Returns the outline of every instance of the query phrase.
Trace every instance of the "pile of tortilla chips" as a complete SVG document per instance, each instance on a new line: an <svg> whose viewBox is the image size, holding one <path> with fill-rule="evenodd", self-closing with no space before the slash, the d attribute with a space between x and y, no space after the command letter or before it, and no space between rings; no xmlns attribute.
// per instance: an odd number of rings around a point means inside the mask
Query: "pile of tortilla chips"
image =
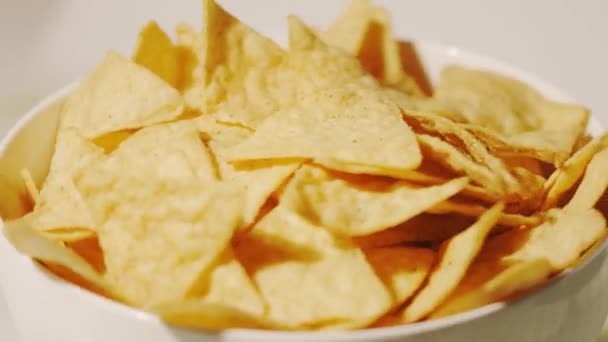
<svg viewBox="0 0 608 342"><path fill-rule="evenodd" d="M289 45L286 50L248 27L211 0L204 0L204 28L199 31L184 23L177 26L174 41L153 21L143 27L132 59L110 51L67 99L62 112L50 172L39 188L26 169L21 173L34 206L26 216L6 223L4 233L19 251L42 263L51 272L107 297L156 314L174 324L202 329L253 328L295 330L356 329L409 323L449 315L518 296L547 282L551 277L577 264L584 253L604 241L607 221L597 207L608 185L608 145L606 140L585 135L589 112L580 105L554 102L522 82L489 72L448 65L430 94L420 71L406 69L420 61L402 60L402 44L392 35L388 13L364 0L356 0L329 29L310 28L294 16L288 17Z"/></svg>

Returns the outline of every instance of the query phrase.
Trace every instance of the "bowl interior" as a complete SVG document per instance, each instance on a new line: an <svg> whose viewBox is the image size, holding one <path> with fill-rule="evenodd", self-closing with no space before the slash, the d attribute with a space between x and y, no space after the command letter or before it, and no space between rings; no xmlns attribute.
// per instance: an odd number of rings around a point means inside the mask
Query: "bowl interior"
<svg viewBox="0 0 608 342"><path fill-rule="evenodd" d="M35 182L40 186L46 176L53 150L59 115L64 98L74 89L75 85L70 85L60 90L40 103L24 116L0 143L0 186L2 193L0 200L0 213L3 218L20 217L24 212L22 199L26 191L19 174L22 168L27 168L31 173ZM417 42L418 53L426 68L432 82L436 81L443 66L450 64L458 64L491 70L506 74L528 83L550 98L564 102L575 101L558 88L526 72L504 63L473 53L452 47L424 42ZM355 334L363 340L375 337L379 334L398 336L410 335L426 331L438 329L477 318L499 310L507 304L496 303L472 311L438 320L391 328L370 329L353 333L338 333L338 335L323 333L325 337L334 337L342 336L347 340L353 340ZM108 305L112 307L111 312L118 313L137 319L160 323L155 317L127 307L121 304L109 302L90 294L72 296L78 300L89 297L91 305ZM255 340L268 338L277 341L281 341L288 337L292 340L297 340L297 336L309 335L317 333L299 333L267 332L236 329L224 333L238 336L244 334ZM603 129L597 118L591 117L588 130L590 134L595 135L602 133ZM30 267L18 272L41 272L30 262ZM82 291L75 287L65 284L64 291ZM0 240L5 239L0 233ZM0 246L8 244L0 242Z"/></svg>

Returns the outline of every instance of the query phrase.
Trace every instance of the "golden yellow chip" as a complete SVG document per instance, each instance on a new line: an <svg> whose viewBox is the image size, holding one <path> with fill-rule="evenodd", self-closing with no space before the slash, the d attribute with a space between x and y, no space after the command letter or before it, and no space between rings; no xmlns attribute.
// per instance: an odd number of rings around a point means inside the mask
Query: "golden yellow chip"
<svg viewBox="0 0 608 342"><path fill-rule="evenodd" d="M186 23L180 23L175 27L176 43L180 56L180 64L183 72L187 71L191 73L184 75L180 89L190 86L194 79L188 79L188 77L192 77L199 79L204 75L201 69L199 74L195 77L194 70L203 59L204 55L203 33L195 29L190 25ZM181 55L185 53L188 55Z"/></svg>
<svg viewBox="0 0 608 342"><path fill-rule="evenodd" d="M125 130L108 133L93 139L93 143L104 150L105 153L110 153L116 149L120 144L131 136L136 130L132 129L127 129L129 130Z"/></svg>
<svg viewBox="0 0 608 342"><path fill-rule="evenodd" d="M47 178L51 178L55 175L61 175L71 177L82 170L100 159L104 156L103 150L85 138L75 130L71 129L67 129L59 132L56 139L54 152L51 161L49 171Z"/></svg>
<svg viewBox="0 0 608 342"><path fill-rule="evenodd" d="M358 99L350 103L306 101L288 111L273 116L265 121L250 138L230 151L228 157L233 161L273 159L312 159L322 164L327 160L334 160L357 163L378 167L378 173L383 174L383 168L402 170L414 169L420 163L421 158L415 138L407 126L392 112L392 108L379 108L374 114L358 112L366 106L374 107L381 104ZM325 97L328 101L333 97L328 93Z"/></svg>
<svg viewBox="0 0 608 342"><path fill-rule="evenodd" d="M434 97L453 110L459 112L466 117L468 122L489 128L503 137L510 145L531 149L538 152L536 156L549 163L559 165L568 158L577 140L583 133L587 125L589 114L585 108L579 105L559 103L545 99L540 93L523 83L497 74L455 66L448 66L442 72L440 81L436 88Z"/></svg>
<svg viewBox="0 0 608 342"><path fill-rule="evenodd" d="M499 301L511 300L546 283L550 276L578 266L601 247L608 233L605 216L608 212L608 134L593 140L584 130L590 113L582 106L551 101L525 83L494 73L457 66L446 66L434 95L412 43L400 43L393 35L389 12L367 0L354 0L327 32L314 30L292 15L288 17L288 50L283 49L230 14L214 0L203 0L203 28L181 23L175 27L175 42L152 20L141 29L131 61L111 50L61 104L54 153L46 160L12 158L13 150L0 165L0 214L5 221L4 233L18 251L32 258L53 275L98 294L159 316L169 324L203 330L254 329L339 331L397 325L446 316Z"/></svg>
<svg viewBox="0 0 608 342"><path fill-rule="evenodd" d="M35 259L60 265L66 267L80 276L101 290L111 293L109 285L102 275L97 272L90 264L72 250L66 247L63 243L49 239L36 230L32 228L26 216L21 219L5 222L3 231L5 236L18 251Z"/></svg>
<svg viewBox="0 0 608 342"><path fill-rule="evenodd" d="M435 256L435 252L429 249L415 248L395 246L396 247L373 248L365 251L366 257L378 276L393 295L395 302L395 306L399 306L414 294L417 289L422 285L433 265Z"/></svg>
<svg viewBox="0 0 608 342"><path fill-rule="evenodd" d="M95 234L96 226L84 201L80 193L70 177L58 175L47 179L41 193L40 200L36 205L32 213L30 214L32 227L48 236L61 241L73 241L85 238Z"/></svg>
<svg viewBox="0 0 608 342"><path fill-rule="evenodd" d="M255 127L277 109L277 103L287 97L286 93L290 88L289 83L285 84L278 79L275 71L283 60L285 52L271 40L259 34L228 13L213 0L204 0L203 57L202 61L204 76L203 80L204 84L202 108L203 113L213 114L222 121L241 124L250 127Z"/></svg>
<svg viewBox="0 0 608 342"><path fill-rule="evenodd" d="M513 135L508 138L495 131L488 127L476 124L465 124L464 127L476 137L485 143L489 150L496 155L505 156L515 156L531 158L558 166L569 156L563 151L556 161L555 147L559 149L565 149L564 140L561 139L560 132L544 131L535 131ZM550 148L546 147L551 145L555 146ZM577 138L577 144L581 140Z"/></svg>
<svg viewBox="0 0 608 342"><path fill-rule="evenodd" d="M596 153L601 147L600 139L595 139L588 143L574 154L559 168L554 171L546 182L547 194L543 205L543 209L548 209L556 205L563 195L572 188L584 173L587 166Z"/></svg>
<svg viewBox="0 0 608 342"><path fill-rule="evenodd" d="M436 242L445 240L452 237L465 229L473 223L474 219L469 217L458 215L436 215L424 213L412 218L394 227L368 235L357 237L353 241L363 249L370 248L393 246L403 243L412 242Z"/></svg>
<svg viewBox="0 0 608 342"><path fill-rule="evenodd" d="M568 211L559 209L552 209L548 212L544 223L531 229L519 248L502 259L508 262L519 262L542 258L547 259L555 270L565 269L577 260L583 252L597 241L606 235L606 222L602 214L594 209L583 210L572 213Z"/></svg>
<svg viewBox="0 0 608 342"><path fill-rule="evenodd" d="M506 192L504 183L498 175L485 166L477 163L457 148L437 137L420 133L417 137L421 147L423 155L439 163L457 173L470 176L472 181L480 185L489 192L496 195L501 196Z"/></svg>
<svg viewBox="0 0 608 342"><path fill-rule="evenodd" d="M314 224L324 227L339 235L348 236L357 236L371 234L399 224L419 214L454 195L463 189L468 182L468 178L458 178L441 185L424 187L403 181L396 181L363 176L346 178L342 178L336 174L332 174L318 167L303 166L296 174L287 187L281 199L281 203L295 213Z"/></svg>
<svg viewBox="0 0 608 342"><path fill-rule="evenodd" d="M108 133L128 129L139 128L154 124L173 120L181 114L183 109L181 97L177 90L147 69L124 58L114 51L110 51L102 62L83 80L78 88L69 96L61 115L61 129L73 127L85 137L92 139Z"/></svg>
<svg viewBox="0 0 608 342"><path fill-rule="evenodd" d="M207 291L201 294L200 300L205 302L216 303L236 308L246 313L259 317L263 316L266 310L264 302L248 276L245 270L234 256L232 251L229 247L228 249L209 276L207 281L202 284ZM197 293L191 293L191 296L197 296Z"/></svg>
<svg viewBox="0 0 608 342"><path fill-rule="evenodd" d="M173 124L150 127L139 131L123 143L106 159L91 166L76 177L76 184L84 198L98 227L99 240L104 252L107 270L106 277L116 291L131 305L142 306L182 299L194 284L209 271L218 257L226 248L234 231L241 222L242 202L239 192L232 188L219 185L213 172L210 157L201 141L194 123L186 121Z"/></svg>
<svg viewBox="0 0 608 342"><path fill-rule="evenodd" d="M392 296L375 274L361 250L346 240L337 240L321 227L310 225L292 213L279 206L268 214L243 238L239 242L235 249L238 257L248 271L268 305L268 316L270 320L302 329L320 328L330 325L348 324L352 327L364 327L385 313L393 304Z"/></svg>
<svg viewBox="0 0 608 342"><path fill-rule="evenodd" d="M321 37L327 44L338 47L352 55L356 56L367 71L385 84L403 90L406 94L423 95L422 91L415 81L405 72L402 64L398 41L393 39L389 15L385 9L372 6L369 0L352 0L350 5L326 32L320 33Z"/></svg>
<svg viewBox="0 0 608 342"><path fill-rule="evenodd" d="M541 177L544 177L546 171L543 166L542 162L537 159L528 156L510 155L500 155L499 157L503 160L507 167L511 169L518 168L527 170L528 172Z"/></svg>
<svg viewBox="0 0 608 342"><path fill-rule="evenodd" d="M262 317L256 316L233 307L219 303L213 303L205 302L195 299L185 299L180 301L168 302L152 306L150 310L158 314L167 322L183 327L214 331L237 327L242 328L260 329L265 328L285 328L270 323Z"/></svg>
<svg viewBox="0 0 608 342"><path fill-rule="evenodd" d="M21 170L20 175L22 179L26 189L30 197L30 198L34 204L40 202L40 194L35 182L29 170L25 168Z"/></svg>
<svg viewBox="0 0 608 342"><path fill-rule="evenodd" d="M480 217L488 208L481 205L463 202L449 200L440 203L426 211L426 212L437 214L449 214L451 213L464 215L470 217ZM511 227L534 226L541 222L541 218L537 216L527 216L519 214L501 213L499 216L498 222L502 225Z"/></svg>
<svg viewBox="0 0 608 342"><path fill-rule="evenodd" d="M180 80L178 88L183 95L184 101L187 107L191 109L203 110L203 96L204 86L203 79L204 75L202 63L204 52L202 33L196 30L186 23L181 23L176 26L175 31L177 38L177 47L179 62Z"/></svg>
<svg viewBox="0 0 608 342"><path fill-rule="evenodd" d="M365 42L366 35L370 29L371 21L371 15L372 7L369 0L352 0L350 4L330 26L325 32L319 32L319 36L329 45L340 48L352 55L358 56ZM380 44L376 44L373 49L376 54L380 54L382 50ZM383 62L378 59L377 63ZM371 70L367 70L373 74Z"/></svg>
<svg viewBox="0 0 608 342"><path fill-rule="evenodd" d="M586 169L583 178L573 197L564 208L564 210L574 213L584 212L589 209L593 208L604 193L608 186L608 172L606 172L608 165L608 148L605 148L593 156Z"/></svg>
<svg viewBox="0 0 608 342"><path fill-rule="evenodd" d="M402 120L399 108L386 102L379 91L360 89L356 83L353 87L336 85L336 87L307 95L303 95L298 104L277 113L265 120L251 137L231 150L227 157L234 162L249 160L272 159L312 159L320 163L333 160L398 170L410 170L415 168L421 163L421 155L413 133Z"/></svg>
<svg viewBox="0 0 608 342"><path fill-rule="evenodd" d="M156 305L152 307L151 311L156 312L168 322L186 327L210 330L216 330L232 328L279 328L276 324L272 324L263 318L266 310L265 304L242 266L234 257L232 250L228 248L210 275L201 279L200 283L194 286L188 298ZM203 292L199 293L197 287L203 288Z"/></svg>
<svg viewBox="0 0 608 342"><path fill-rule="evenodd" d="M367 74L357 59L353 56L340 49L329 46L318 37L315 32L292 14L288 17L289 33L289 50L286 65L290 72L295 73L295 80L298 93L309 91L315 92L319 89L324 89L343 84L357 82L373 87L379 84L371 75Z"/></svg>
<svg viewBox="0 0 608 342"><path fill-rule="evenodd" d="M299 166L300 162L282 161L260 161L240 164L236 167L228 162L225 156L225 151L243 141L251 135L251 131L240 126L228 125L220 123L210 116L200 116L196 121L199 129L203 134L208 136L207 142L214 155L218 166L220 179L224 182L236 185L244 191L244 198L243 225L246 226L252 223L258 215L263 205L273 192L279 188L284 182Z"/></svg>
<svg viewBox="0 0 608 342"><path fill-rule="evenodd" d="M102 150L81 136L73 130L69 129L59 132L51 162L49 173L40 191L40 196L30 216L32 227L48 236L61 241L74 241L88 237L94 234L96 230L95 224L81 195L75 186L72 179L73 175L79 172L102 159L104 155Z"/></svg>
<svg viewBox="0 0 608 342"><path fill-rule="evenodd" d="M482 263L473 264L467 275L462 281L462 284L454 291L457 292L463 284L467 291L451 297L436 310L431 314L430 318L439 318L474 309L509 297L521 291L530 289L538 285L543 283L552 272L551 264L545 259L534 259L520 263L516 263L495 273L493 269ZM469 278L474 277L483 278L483 283ZM475 273L483 273L479 276ZM471 282L479 284L470 284Z"/></svg>
<svg viewBox="0 0 608 342"><path fill-rule="evenodd" d="M502 204L497 204L482 215L478 221L461 233L449 240L442 248L440 260L435 269L431 274L427 283L408 306L404 310L402 314L402 320L405 322L412 322L420 320L429 314L446 299L464 277L470 265L483 245L485 238L497 222L504 207Z"/></svg>
<svg viewBox="0 0 608 342"><path fill-rule="evenodd" d="M264 320L265 310L265 304L246 273L240 264L234 257L229 247L219 260L217 265L209 276L202 278L200 283L194 286L188 298L154 305L150 310L157 313L166 320L171 323L187 327L211 330L216 330L239 327L240 328L247 327L251 328L274 327ZM203 289L200 294L198 288Z"/></svg>
<svg viewBox="0 0 608 342"><path fill-rule="evenodd" d="M426 149L433 159L456 171L472 173L471 178L475 180L474 173L480 177L479 184L487 188L491 193L503 194L503 198L508 201L519 201L531 207L535 207L539 205L544 179L540 176L536 175L521 167L508 168L503 160L489 152L486 146L461 124L435 114L406 111L403 118L411 125L416 132L425 134ZM434 135L440 135L444 140L442 144ZM441 161L443 155L449 156L448 160ZM432 139L427 135L433 135ZM484 167L487 171L483 172ZM462 155L456 159L459 154Z"/></svg>
<svg viewBox="0 0 608 342"><path fill-rule="evenodd" d="M154 21L150 21L140 30L136 49L132 59L136 63L147 68L173 87L178 88L180 73L180 68L178 51L171 40L158 24Z"/></svg>

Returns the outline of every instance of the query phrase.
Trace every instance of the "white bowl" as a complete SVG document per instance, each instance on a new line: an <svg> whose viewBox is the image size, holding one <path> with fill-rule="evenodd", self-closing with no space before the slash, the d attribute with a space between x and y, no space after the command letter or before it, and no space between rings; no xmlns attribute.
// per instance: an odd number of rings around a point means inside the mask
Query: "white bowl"
<svg viewBox="0 0 608 342"><path fill-rule="evenodd" d="M608 282L607 243L603 244L580 266L557 277L548 285L533 293L513 302L492 304L469 312L438 320L394 327L339 333L276 332L236 329L218 333L198 332L167 326L154 316L102 298L56 278L41 269L27 257L19 254L0 233L0 283L17 330L24 342L107 342L136 341L159 342L266 341L338 341L478 342L592 342L598 337L608 310ZM41 182L45 176L52 151L58 115L63 99L74 87L69 86L52 95L26 114L0 143L0 174L6 184L0 183L0 208L14 207L22 186L18 185L18 175L21 167L28 167L37 182ZM500 62L455 48L426 43L418 43L419 53L427 68L432 80L436 80L441 67L449 63L455 63L494 70L520 79L536 87L547 96L557 100L573 101L558 89L527 73ZM590 133L597 134L604 130L593 117L590 123Z"/></svg>

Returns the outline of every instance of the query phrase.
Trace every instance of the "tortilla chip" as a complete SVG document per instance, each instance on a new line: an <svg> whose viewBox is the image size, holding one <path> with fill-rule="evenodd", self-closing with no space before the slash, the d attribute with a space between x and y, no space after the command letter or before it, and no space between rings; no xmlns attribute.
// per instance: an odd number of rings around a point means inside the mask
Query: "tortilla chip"
<svg viewBox="0 0 608 342"><path fill-rule="evenodd" d="M202 111L203 109L203 100L204 84L203 80L204 74L202 62L204 54L203 39L202 33L196 30L189 25L184 23L179 23L174 30L177 38L176 47L179 63L179 70L180 74L178 88L183 96L185 104L188 109Z"/></svg>
<svg viewBox="0 0 608 342"><path fill-rule="evenodd" d="M404 243L435 242L443 241L452 237L474 223L474 219L469 217L451 214L445 215L436 215L424 213L412 218L394 227L368 235L357 237L353 241L363 249L370 248L393 246Z"/></svg>
<svg viewBox="0 0 608 342"><path fill-rule="evenodd" d="M410 182L389 180L363 176L344 178L337 174L330 173L320 168L309 166L303 166L296 174L287 186L280 203L313 224L327 228L333 233L345 236L360 236L380 231L403 222L423 212L427 209L458 193L469 181L465 178L458 178L441 185L425 187L415 185Z"/></svg>
<svg viewBox="0 0 608 342"><path fill-rule="evenodd" d="M300 162L280 161L260 161L240 164L236 166L229 163L225 156L225 151L243 141L251 135L251 131L242 127L219 123L211 116L202 116L196 120L201 133L208 136L208 144L215 157L219 170L220 179L224 182L236 185L244 191L244 200L243 225L246 226L254 222L266 200L272 195L299 166Z"/></svg>
<svg viewBox="0 0 608 342"><path fill-rule="evenodd" d="M20 175L23 181L25 187L29 195L32 202L32 203L36 204L36 203L40 202L40 194L35 182L29 170L25 168L24 168L20 170Z"/></svg>
<svg viewBox="0 0 608 342"><path fill-rule="evenodd" d="M469 290L452 297L445 302L429 316L433 319L444 317L466 311L508 298L519 292L531 289L542 283L549 277L552 272L551 264L546 259L535 259L519 263L517 263L505 268L497 273L492 269L483 264L473 264L459 287L464 284ZM469 273L481 278L486 278L482 283L472 286ZM476 273L483 273L477 276Z"/></svg>
<svg viewBox="0 0 608 342"><path fill-rule="evenodd" d="M416 95L423 95L422 91L414 79L407 75L402 65L399 44L393 37L389 15L385 9L372 6L369 0L352 0L350 5L337 20L327 31L320 34L321 38L329 45L338 47L358 58L366 71L373 75L384 84L399 89L407 94Z"/></svg>
<svg viewBox="0 0 608 342"><path fill-rule="evenodd" d="M181 114L183 109L181 97L177 90L147 69L124 58L114 51L110 51L102 62L82 81L80 85L69 97L64 106L61 116L61 129L73 127L83 136L92 139L108 133L128 129L140 128L154 124L173 120Z"/></svg>
<svg viewBox="0 0 608 342"><path fill-rule="evenodd" d="M96 230L96 226L80 193L73 183L73 176L92 164L101 160L104 156L103 151L91 142L86 140L72 129L68 129L59 132L56 140L55 149L51 162L49 173L40 191L40 196L30 216L30 223L33 228L43 233L48 237L62 241L75 241L92 236Z"/></svg>
<svg viewBox="0 0 608 342"><path fill-rule="evenodd" d="M202 62L204 75L203 80L204 84L202 108L203 113L212 114L222 121L241 124L253 128L278 109L278 103L291 97L288 93L290 85L282 83L277 71L284 58L285 52L271 40L262 36L233 17L213 0L204 0L203 56Z"/></svg>
<svg viewBox="0 0 608 342"><path fill-rule="evenodd" d="M555 206L566 192L567 193L577 182L583 175L587 166L592 159L601 148L600 139L596 139L591 141L574 154L559 168L554 171L546 182L546 188L547 194L543 206L545 210Z"/></svg>
<svg viewBox="0 0 608 342"><path fill-rule="evenodd" d="M422 150L423 155L430 159L439 163L453 171L459 174L468 176L476 183L480 185L490 193L500 197L506 192L504 183L498 175L485 166L477 163L464 153L457 148L437 137L420 133L417 137Z"/></svg>
<svg viewBox="0 0 608 342"><path fill-rule="evenodd" d="M103 276L99 273L86 261L72 250L66 247L63 243L49 239L36 230L32 228L26 216L25 218L5 222L3 231L5 236L19 252L35 259L63 266L74 272L98 288L109 292L109 286Z"/></svg>
<svg viewBox="0 0 608 342"><path fill-rule="evenodd" d="M608 187L608 174L606 171L608 167L608 148L605 148L593 156L586 169L582 180L573 197L564 208L564 210L574 213L581 213L594 207Z"/></svg>
<svg viewBox="0 0 608 342"><path fill-rule="evenodd" d="M587 125L589 114L585 108L578 105L560 103L548 100L535 90L522 82L493 73L456 66L447 66L442 72L440 81L435 90L434 97L445 105L465 116L468 122L486 127L508 138L509 145L519 146L538 151L537 157L557 166L568 158L577 140L583 133Z"/></svg>
<svg viewBox="0 0 608 342"><path fill-rule="evenodd" d="M319 328L330 325L347 324L350 328L366 326L386 312L394 303L389 292L377 277L360 250L346 240L337 240L321 227L312 226L280 206L274 209L259 222L248 235L241 239L235 249L238 257L245 267L268 304L268 316L270 320L299 328Z"/></svg>
<svg viewBox="0 0 608 342"><path fill-rule="evenodd" d="M414 248L396 246L394 247L375 248L366 250L365 253L368 261L384 284L391 292L395 300L395 307L400 305L410 298L423 283L431 269L436 254L430 249Z"/></svg>
<svg viewBox="0 0 608 342"><path fill-rule="evenodd" d="M504 205L497 204L481 216L477 222L445 243L442 249L440 260L435 269L431 274L427 283L408 306L404 310L402 314L402 320L405 322L412 322L417 321L425 317L429 314L446 299L464 277L470 265L480 250L486 237L497 222Z"/></svg>
<svg viewBox="0 0 608 342"><path fill-rule="evenodd" d="M401 119L401 114L397 107L383 101L380 94L346 87L337 87L304 97L297 105L275 114L262 123L250 138L229 151L228 158L234 162L250 160L279 159L311 159L322 164L326 161L336 160L342 162L373 166L382 169L413 170L421 163L421 155L413 133ZM366 97L360 97L364 92Z"/></svg>
<svg viewBox="0 0 608 342"><path fill-rule="evenodd" d="M182 299L194 284L209 271L229 243L234 231L241 222L242 203L239 192L229 187L220 185L214 176L209 155L199 138L197 129L191 121L146 128L136 133L105 159L92 165L75 177L75 182L85 200L98 227L99 240L104 253L107 270L106 277L115 291L125 298L127 303L137 306L144 306Z"/></svg>
<svg viewBox="0 0 608 342"><path fill-rule="evenodd" d="M263 318L251 314L231 306L218 303L205 302L195 299L186 299L180 301L168 302L156 305L150 308L150 310L160 315L162 319L169 323L188 328L216 331L237 327L241 328L260 329L273 327L277 328L276 324L270 323Z"/></svg>
<svg viewBox="0 0 608 342"><path fill-rule="evenodd" d="M426 212L437 214L447 214L451 213L464 215L470 217L478 217L484 213L488 208L477 204L454 201L449 200L442 202L431 208ZM537 216L527 216L518 214L502 213L499 216L498 222L502 225L511 227L534 226L541 222L541 218Z"/></svg>
<svg viewBox="0 0 608 342"><path fill-rule="evenodd" d="M150 21L140 30L136 49L132 59L136 63L147 68L166 82L175 88L178 88L180 74L179 67L179 58L178 51L169 37L155 21Z"/></svg>
<svg viewBox="0 0 608 342"><path fill-rule="evenodd" d="M542 258L547 259L550 263L554 270L561 270L566 268L576 261L583 252L606 234L606 222L602 214L594 209L590 209L573 213L566 210L552 209L548 213L544 223L531 229L528 236L523 244L511 254L502 259L508 262L519 262Z"/></svg>
<svg viewBox="0 0 608 342"><path fill-rule="evenodd" d="M445 142L449 142L450 146L446 145L440 148L440 141L427 141L427 151L436 155L433 157L440 162L440 158L435 154L446 154L453 159L459 154L457 150L461 151L460 154L468 158L459 157L451 162L447 161L443 162L446 167L450 167L456 171L459 169L477 174L481 177L487 174L478 182L492 192L502 193L504 199L511 202L519 201L531 207L539 205L544 178L534 174L521 167L508 168L504 161L490 153L485 145L473 135L467 131L463 125L435 114L408 111L404 113L404 118L413 128L416 132L435 136L439 135ZM491 177L479 167L475 167L466 159L470 159L474 162L489 170ZM474 181L476 176L470 175Z"/></svg>

